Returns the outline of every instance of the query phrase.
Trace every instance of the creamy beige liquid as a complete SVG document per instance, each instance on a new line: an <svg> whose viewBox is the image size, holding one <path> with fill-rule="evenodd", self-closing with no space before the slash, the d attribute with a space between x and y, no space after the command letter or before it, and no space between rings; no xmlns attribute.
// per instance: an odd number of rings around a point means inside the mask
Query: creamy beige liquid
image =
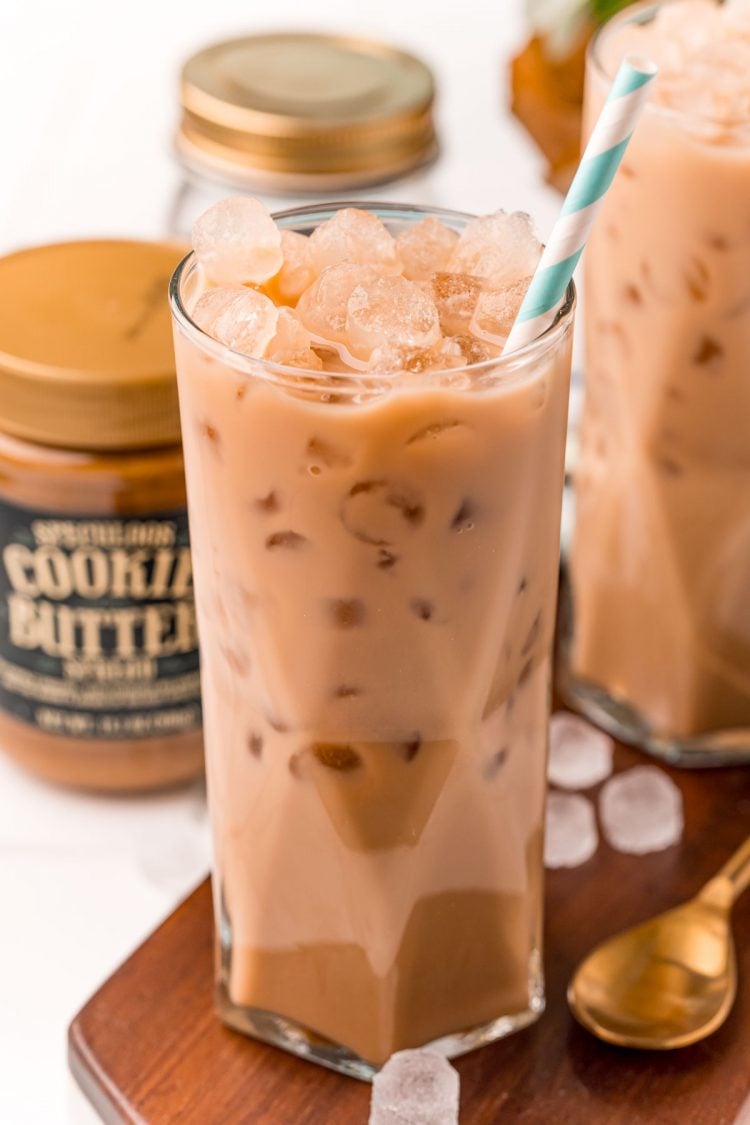
<svg viewBox="0 0 750 1125"><path fill-rule="evenodd" d="M238 373L212 358L178 329L176 339L201 642L209 786L218 878L231 940L224 983L233 1004L280 1014L378 1064L393 1052L529 1009L538 968L541 901L541 853L550 659L557 581L559 518L570 349L568 335L528 370L485 392L417 384L359 403L282 387Z"/></svg>
<svg viewBox="0 0 750 1125"><path fill-rule="evenodd" d="M658 104L645 111L586 251L587 393L576 497L576 525L570 564L574 614L572 673L629 703L658 734L678 737L750 726L750 236L750 131L689 127ZM590 63L586 115L591 123L606 93L606 78Z"/></svg>

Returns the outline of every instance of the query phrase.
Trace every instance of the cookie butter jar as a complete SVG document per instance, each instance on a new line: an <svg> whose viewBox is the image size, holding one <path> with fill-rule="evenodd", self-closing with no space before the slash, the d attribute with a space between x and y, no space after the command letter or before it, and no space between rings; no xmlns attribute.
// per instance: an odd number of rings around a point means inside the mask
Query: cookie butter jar
<svg viewBox="0 0 750 1125"><path fill-rule="evenodd" d="M209 206L230 194L247 193L264 199L270 210L281 210L309 201L312 196L370 200L377 184L379 199L433 201L432 168L438 149L434 117L435 84L431 69L419 58L388 43L361 37L288 31L234 38L205 47L185 61L180 78L181 116L173 147L182 175L168 218L169 230L182 237Z"/></svg>
<svg viewBox="0 0 750 1125"><path fill-rule="evenodd" d="M176 245L118 241L90 241L34 247L0 259L0 748L25 766L52 781L83 788L127 791L162 787L198 775L202 768L198 656L177 400L166 294L169 277L182 252Z"/></svg>

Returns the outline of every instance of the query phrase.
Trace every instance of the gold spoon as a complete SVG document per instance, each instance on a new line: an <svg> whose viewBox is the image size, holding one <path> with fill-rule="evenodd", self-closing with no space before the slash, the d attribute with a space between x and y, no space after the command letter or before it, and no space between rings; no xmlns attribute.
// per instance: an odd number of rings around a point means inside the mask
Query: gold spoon
<svg viewBox="0 0 750 1125"><path fill-rule="evenodd" d="M750 883L750 837L691 901L610 939L594 949L579 966L568 988L568 1002L576 1019L593 1034L610 1043L634 1048L667 1049L689 1045L711 1034L725 1021L736 995L736 958L730 926L731 906Z"/></svg>

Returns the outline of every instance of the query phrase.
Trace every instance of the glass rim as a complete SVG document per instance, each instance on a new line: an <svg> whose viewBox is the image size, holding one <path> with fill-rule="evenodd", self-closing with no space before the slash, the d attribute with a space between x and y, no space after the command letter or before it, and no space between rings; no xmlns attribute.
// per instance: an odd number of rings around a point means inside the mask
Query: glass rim
<svg viewBox="0 0 750 1125"><path fill-rule="evenodd" d="M196 263L192 249L181 261L173 272L169 285L169 301L174 320L199 347L226 362L234 368L271 382L299 384L300 378L328 384L339 380L349 385L368 384L381 381L386 384L402 373L402 369L385 372L353 371L333 372L283 365L264 358L251 357L230 348L210 336L193 321L182 299L182 281ZM505 356L491 357L478 363L466 363L456 367L442 368L419 375L419 380L482 374L492 371L515 373L552 349L565 334L571 325L577 301L575 283L571 281L550 325L530 342ZM284 228L290 228L297 220L322 221L340 209L352 207L373 212L383 219L400 217L405 219L431 216L467 222L478 216L466 212L422 205L353 200L341 200L309 204L272 213L272 218Z"/></svg>
<svg viewBox="0 0 750 1125"><path fill-rule="evenodd" d="M586 60L599 77L610 83L614 78L614 74L610 73L605 66L602 57L602 48L605 37L618 26L649 21L638 17L650 15L654 17L659 10L680 3L682 0L637 0L616 12L597 28L592 36L586 49ZM734 135L747 132L750 139L750 117L722 120L708 113L702 113L662 104L652 98L647 101L644 114L654 114L666 120L677 123L693 121L720 128L729 134ZM724 6L717 3L717 7Z"/></svg>

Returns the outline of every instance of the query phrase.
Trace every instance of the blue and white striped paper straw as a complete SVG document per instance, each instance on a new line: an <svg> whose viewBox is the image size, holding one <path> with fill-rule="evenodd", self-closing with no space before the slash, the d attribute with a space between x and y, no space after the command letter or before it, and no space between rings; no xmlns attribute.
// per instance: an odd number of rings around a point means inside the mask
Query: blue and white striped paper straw
<svg viewBox="0 0 750 1125"><path fill-rule="evenodd" d="M528 344L545 330L567 289L602 201L612 182L649 94L657 69L651 61L631 58L622 62L600 115L594 127L557 221L542 256L503 350L506 354Z"/></svg>

